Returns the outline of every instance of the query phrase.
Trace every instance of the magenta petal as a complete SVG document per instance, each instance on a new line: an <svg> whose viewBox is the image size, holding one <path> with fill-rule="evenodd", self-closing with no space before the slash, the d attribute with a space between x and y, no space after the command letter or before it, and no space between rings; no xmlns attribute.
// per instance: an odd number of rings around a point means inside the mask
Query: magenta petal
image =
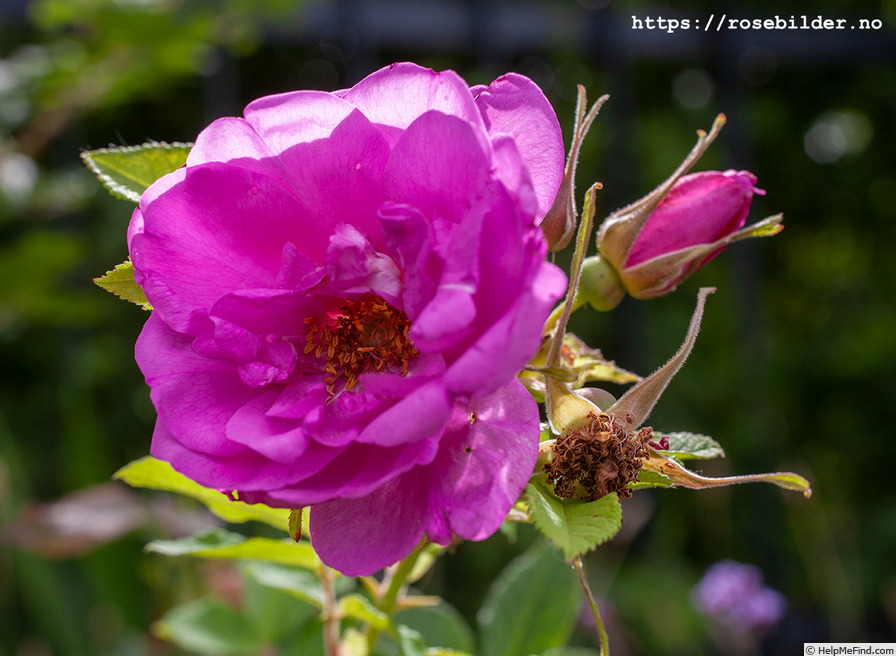
<svg viewBox="0 0 896 656"><path fill-rule="evenodd" d="M427 306L415 320L410 336L416 347L422 351L433 353L449 349L469 336L472 323L476 317L476 305L473 298L474 289L457 288L445 286L440 288Z"/></svg>
<svg viewBox="0 0 896 656"><path fill-rule="evenodd" d="M427 479L433 481L433 489L430 494L432 509L428 516L427 531L430 539L447 545L455 536L470 540L483 540L495 532L518 499L532 473L536 461L540 434L538 408L528 391L514 379L490 396L472 400L464 406L456 407L449 427L441 442L438 456L426 469Z"/></svg>
<svg viewBox="0 0 896 656"><path fill-rule="evenodd" d="M539 217L543 217L552 204L562 179L565 159L561 129L552 107L540 89L529 78L513 73L509 73L497 79L487 88L478 87L474 90L476 102L483 116L489 135L506 134L512 136L531 177L539 207Z"/></svg>
<svg viewBox="0 0 896 656"><path fill-rule="evenodd" d="M455 117L435 112L430 112L421 116L405 131L393 150L384 172L384 183L387 195L395 202L411 204L428 217L440 216L458 222L478 198L482 196L490 179L490 161L473 128L467 123Z"/></svg>
<svg viewBox="0 0 896 656"><path fill-rule="evenodd" d="M357 228L378 250L382 248L377 210L384 199L382 184L384 167L389 156L389 147L380 131L360 112L353 109L333 130L327 138L294 145L281 153L279 158L290 175L283 182L290 185L295 196L319 225L331 229L341 223L349 223Z"/></svg>
<svg viewBox="0 0 896 656"><path fill-rule="evenodd" d="M156 199L178 185L183 183L187 174L187 167L180 167L174 171L158 179L149 186L143 193L140 198L140 207L145 208Z"/></svg>
<svg viewBox="0 0 896 656"><path fill-rule="evenodd" d="M347 295L377 294L393 305L401 305L399 300L402 290L402 275L396 264L390 257L374 251L373 247L364 235L353 226L346 224L340 224L335 228L326 257L326 267L328 280L333 287Z"/></svg>
<svg viewBox="0 0 896 656"><path fill-rule="evenodd" d="M329 227L306 217L292 195L274 180L256 173L222 164L206 164L189 169L184 182L142 207L143 230L133 235L130 245L131 255L137 274L136 278L154 307L174 329L188 331L195 316L206 313L217 299L234 290L254 287L271 288L277 282L285 242L301 243L305 254L318 261L322 260L329 238Z"/></svg>
<svg viewBox="0 0 896 656"><path fill-rule="evenodd" d="M384 372L362 374L359 378L360 385L366 390L375 394L393 397L403 397L424 384L442 375L445 370L445 364L443 356L439 353L422 353L412 361L407 374Z"/></svg>
<svg viewBox="0 0 896 656"><path fill-rule="evenodd" d="M405 129L420 116L432 110L457 117L484 130L481 116L466 83L453 71L436 72L411 63L398 63L382 69L368 76L342 95L343 99L359 108L371 121L398 128Z"/></svg>
<svg viewBox="0 0 896 656"><path fill-rule="evenodd" d="M284 463L273 461L250 450L242 450L235 459L194 451L185 446L173 436L163 422L157 421L150 451L153 457L168 462L176 469L202 485L216 489L265 491L262 499L256 495L256 500L263 501L268 499L266 490L275 490L280 486L287 486L300 479L313 475L340 454L339 450L323 448L311 443L299 461ZM301 507L288 503L281 503L278 507Z"/></svg>
<svg viewBox="0 0 896 656"><path fill-rule="evenodd" d="M541 338L543 322L557 298L561 295L566 282L565 275L554 265L543 263L531 289L518 296L502 318L485 331L448 369L444 380L450 392L460 395L480 395L490 393L521 368L537 349Z"/></svg>
<svg viewBox="0 0 896 656"><path fill-rule="evenodd" d="M289 290L265 289L251 289L249 290L237 290L220 298L211 309L210 315L231 321L259 335L272 334L283 336L295 336L305 333L304 318L311 315L321 307L320 299L297 294Z"/></svg>
<svg viewBox="0 0 896 656"><path fill-rule="evenodd" d="M244 111L245 120L251 125L267 146L277 155L296 144L329 137L335 127L352 112L352 106L329 93L317 91L296 91L263 97L249 104Z"/></svg>
<svg viewBox="0 0 896 656"><path fill-rule="evenodd" d="M408 556L426 532L428 540L447 545L456 537L473 540L485 539L495 532L519 497L532 472L537 456L539 433L538 408L521 383L513 381L490 397L455 407L448 430L440 442L439 452L433 462L403 474L362 498L337 500L317 505L311 508L311 539L316 551L326 564L350 576L369 575Z"/></svg>
<svg viewBox="0 0 896 656"><path fill-rule="evenodd" d="M409 470L418 465L430 462L438 449L438 434L431 439L395 447L385 447L374 445L354 444L348 447L335 459L313 476L279 489L269 489L268 499L276 507L302 507L340 498L360 498L369 494L396 476Z"/></svg>
<svg viewBox="0 0 896 656"><path fill-rule="evenodd" d="M304 426L306 431L315 441L326 445L343 446L356 442L359 434L364 427L393 402L393 399L380 397L357 387L349 393L344 391L334 396L328 395L320 411L312 411L305 419Z"/></svg>
<svg viewBox="0 0 896 656"><path fill-rule="evenodd" d="M232 117L224 117L213 122L199 134L187 158L187 168L210 162L228 162L279 179L286 177L286 172L280 162L273 157L274 153L248 122L243 119Z"/></svg>
<svg viewBox="0 0 896 656"><path fill-rule="evenodd" d="M289 463L302 457L307 448L309 441L303 433L300 421L269 417L266 413L278 396L278 390L269 390L254 399L236 411L226 425L226 436L232 441L243 445L259 454L276 462Z"/></svg>
<svg viewBox="0 0 896 656"><path fill-rule="evenodd" d="M315 550L326 564L348 576L369 575L404 558L416 547L423 535L425 514L428 509L425 496L408 494L395 480L382 486L369 495L358 499L341 499L316 505L311 508L309 533Z"/></svg>
<svg viewBox="0 0 896 656"><path fill-rule="evenodd" d="M288 289L306 291L319 283L324 275L322 268L316 265L291 242L287 242L284 246L281 257L281 267L274 285L279 289Z"/></svg>
<svg viewBox="0 0 896 656"><path fill-rule="evenodd" d="M382 205L379 214L384 238L389 252L402 269L412 274L405 277L402 304L404 310L410 318L415 318L435 293L436 281L444 265L431 250L431 228L429 223L420 211L415 207L389 202Z"/></svg>
<svg viewBox="0 0 896 656"><path fill-rule="evenodd" d="M520 155L517 145L513 139L507 135L498 135L493 140L494 157L496 164L495 174L514 197L522 214L532 217L533 222L539 222L544 215L544 211L540 211L530 175Z"/></svg>
<svg viewBox="0 0 896 656"><path fill-rule="evenodd" d="M256 357L260 349L261 339L258 335L247 330L236 324L218 317L211 317L214 327L213 339L220 352L229 356L236 362L246 362Z"/></svg>
<svg viewBox="0 0 896 656"><path fill-rule="evenodd" d="M441 381L435 381L418 388L380 414L363 429L356 439L360 443L369 443L385 446L393 446L418 441L439 435L443 429L450 413L450 401Z"/></svg>
<svg viewBox="0 0 896 656"><path fill-rule="evenodd" d="M137 362L151 388L151 398L158 412L160 421L165 423L183 444L193 450L228 457L244 448L224 438L226 425L235 410L252 400L259 392L243 384L234 365L226 361L208 359L196 354L191 347L192 338L173 332L154 312L145 325L137 341L135 352Z"/></svg>
<svg viewBox="0 0 896 656"><path fill-rule="evenodd" d="M324 383L318 376L307 376L289 384L282 388L277 399L266 412L267 416L289 419L315 419L323 413L324 404L332 397L327 393Z"/></svg>

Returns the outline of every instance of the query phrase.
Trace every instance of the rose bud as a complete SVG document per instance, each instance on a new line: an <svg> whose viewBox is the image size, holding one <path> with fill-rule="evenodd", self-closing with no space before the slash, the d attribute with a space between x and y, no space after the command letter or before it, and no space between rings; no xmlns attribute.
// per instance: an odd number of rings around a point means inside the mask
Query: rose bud
<svg viewBox="0 0 896 656"><path fill-rule="evenodd" d="M783 229L780 215L768 218L747 228L743 227L754 194L765 194L755 186L756 177L748 171L727 170L695 173L678 178L671 186L663 185L642 200L608 217L601 227L598 237L598 249L605 260L617 270L622 285L631 296L641 299L655 298L670 292L692 273L710 261L732 242L749 237L773 235Z"/></svg>

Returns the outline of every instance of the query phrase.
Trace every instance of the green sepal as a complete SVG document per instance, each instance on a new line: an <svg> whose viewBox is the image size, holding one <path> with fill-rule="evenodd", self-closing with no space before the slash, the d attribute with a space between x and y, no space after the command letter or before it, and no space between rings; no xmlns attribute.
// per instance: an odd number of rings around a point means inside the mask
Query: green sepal
<svg viewBox="0 0 896 656"><path fill-rule="evenodd" d="M239 534L220 529L211 529L186 538L171 540L154 540L146 545L145 551L170 556L187 556L217 559L240 560L256 560L293 566L316 571L319 567L319 560L309 542L296 543L290 540L278 540L260 537L247 538Z"/></svg>
<svg viewBox="0 0 896 656"><path fill-rule="evenodd" d="M676 460L668 457L647 445L648 456L644 461L643 468L660 473L669 478L675 486L679 486L695 489L704 489L744 483L759 482L771 483L785 489L800 492L807 498L811 497L812 492L810 482L800 475L790 472L777 472L731 476L712 478L703 476L687 469Z"/></svg>
<svg viewBox="0 0 896 656"><path fill-rule="evenodd" d="M567 499L556 496L546 483L543 475L537 475L530 481L525 491L525 495L533 522L541 533L559 547L568 560L572 560L578 555L585 553L615 536L622 527L622 509L616 494L610 493L599 499L589 502L573 499Z"/></svg>
<svg viewBox="0 0 896 656"><path fill-rule="evenodd" d="M294 541L298 542L302 536L303 516L303 509L299 508L300 509L290 509L288 517L288 531L290 536Z"/></svg>
<svg viewBox="0 0 896 656"><path fill-rule="evenodd" d="M100 277L92 279L96 285L124 300L139 305L143 309L148 311L153 309L143 290L134 280L134 268L132 262L128 259Z"/></svg>
<svg viewBox="0 0 896 656"><path fill-rule="evenodd" d="M203 486L175 471L169 463L148 456L132 462L117 471L113 477L123 481L131 486L173 492L195 499L207 506L211 512L227 522L241 523L253 520L263 522L283 530L288 528L288 510L272 508L263 504L247 504L243 502L231 500L221 492Z"/></svg>
<svg viewBox="0 0 896 656"><path fill-rule="evenodd" d="M149 142L139 146L113 147L83 152L80 156L89 169L95 173L103 185L113 196L138 203L143 192L160 177L177 169L184 165L193 144L179 143Z"/></svg>

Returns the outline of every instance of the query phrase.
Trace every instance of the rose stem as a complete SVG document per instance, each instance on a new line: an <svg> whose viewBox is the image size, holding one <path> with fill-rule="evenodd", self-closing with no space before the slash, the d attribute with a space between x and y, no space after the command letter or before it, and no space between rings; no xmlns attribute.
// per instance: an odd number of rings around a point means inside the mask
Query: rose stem
<svg viewBox="0 0 896 656"><path fill-rule="evenodd" d="M376 608L390 617L394 610L400 592L406 580L411 573L417 561L427 544L425 537L410 555L399 563L393 572L384 579L383 586L387 587L376 603ZM367 636L368 653L373 653L373 649L379 630L372 625L368 625Z"/></svg>
<svg viewBox="0 0 896 656"><path fill-rule="evenodd" d="M583 567L580 554L573 561L573 566L575 570L586 597L600 637L600 656L609 656L609 646L608 637L600 613L598 605L591 591L584 573Z"/></svg>
<svg viewBox="0 0 896 656"><path fill-rule="evenodd" d="M318 574L322 587L324 604L323 609L323 638L326 656L339 656L340 650L339 614L337 608L334 587L334 576L332 571L321 562Z"/></svg>

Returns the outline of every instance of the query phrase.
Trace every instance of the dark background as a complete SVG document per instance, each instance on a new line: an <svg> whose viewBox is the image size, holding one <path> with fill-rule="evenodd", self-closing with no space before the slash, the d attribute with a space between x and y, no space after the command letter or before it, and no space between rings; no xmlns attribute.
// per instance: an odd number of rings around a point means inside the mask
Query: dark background
<svg viewBox="0 0 896 656"><path fill-rule="evenodd" d="M754 201L750 222L783 211L786 230L774 239L737 244L667 297L647 303L628 299L609 315L583 311L574 319L573 329L622 366L646 374L664 362L682 340L699 285L715 285L695 351L649 420L659 430L689 430L714 436L726 448L727 459L704 466L709 475L791 470L812 479L812 500L769 486L639 492L627 503L625 532L587 562L598 596L605 600L616 654L724 653L725 640L690 607L689 591L709 565L725 557L757 565L789 602L788 615L762 645L763 654L801 654L803 641L896 641L896 503L891 472L896 328L894 244L896 240L896 39L896 2L750 3L573 1L289 2L282 0L0 0L0 521L4 526L0 571L0 654L176 654L147 634L149 624L171 605L223 579L194 563L177 565L140 553L146 540L197 525L169 500L101 486L94 501L109 510L52 515L42 504L107 481L118 467L147 453L154 414L131 350L146 314L92 286L91 280L127 257L124 234L132 206L109 197L79 161L80 150L156 140L189 142L212 118L236 114L257 96L300 88L339 89L392 61L409 60L438 69L454 68L471 84L486 83L512 69L538 81L556 109L568 141L576 84L585 84L591 97L612 95L583 148L578 178L580 191L600 179L600 216L644 194L669 174L719 111L729 122L697 169L749 169L768 194ZM524 529L515 543L501 535L448 556L425 585L473 618L489 581L533 537ZM723 13L740 18L815 17L880 20L880 30L633 30L633 18L662 17L705 21Z"/></svg>

